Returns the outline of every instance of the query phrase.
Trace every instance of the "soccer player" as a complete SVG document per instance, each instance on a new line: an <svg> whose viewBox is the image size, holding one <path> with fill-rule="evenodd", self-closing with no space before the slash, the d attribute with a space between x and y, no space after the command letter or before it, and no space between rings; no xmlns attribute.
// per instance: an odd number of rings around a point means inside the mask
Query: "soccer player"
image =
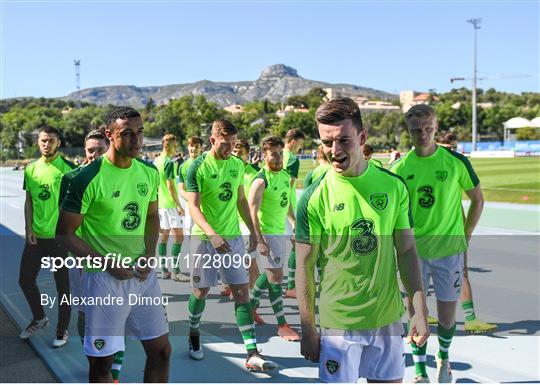
<svg viewBox="0 0 540 385"><path fill-rule="evenodd" d="M483 333L495 330L498 325L487 323L476 317L473 301L472 293L472 289L468 275L468 253L464 252L463 284L460 298L462 309L465 315L465 319L464 330L470 333ZM457 151L458 141L456 136L452 133L448 132L438 141L440 145L452 150Z"/></svg>
<svg viewBox="0 0 540 385"><path fill-rule="evenodd" d="M162 140L163 147L162 152L154 161L154 164L158 170L160 178L159 191L158 198L159 206L158 210L160 222L160 237L158 241L158 253L161 258L162 264L162 279L172 279L178 282L189 282L189 277L181 274L180 267L180 252L182 247L183 237L182 231L184 211L179 200L178 193L176 186L176 180L174 164L171 158L176 152L177 143L176 136L172 134L166 134ZM173 237L171 253L173 264L173 273L169 272L167 265L167 246L170 233Z"/></svg>
<svg viewBox="0 0 540 385"><path fill-rule="evenodd" d="M234 298L236 321L247 351L246 369L260 371L274 370L278 365L267 360L258 353L255 335L255 327L249 298L248 273L244 264L232 264L231 260L250 261L249 255L246 257L243 239L239 228L238 211L250 232L250 244L248 252L256 248L255 233L243 187L244 175L243 161L231 155L237 140L237 129L230 121L219 119L212 123L211 140L212 148L199 157L189 167L187 175L187 188L188 206L192 217L196 224L193 228L190 249L192 258L190 263L192 290L188 305L190 330L189 345L190 357L197 360L203 359L204 355L200 340L199 324L205 307L205 300L210 288L218 284L218 271L223 282L229 284ZM208 257L213 259L211 264L206 263Z"/></svg>
<svg viewBox="0 0 540 385"><path fill-rule="evenodd" d="M300 161L296 155L302 148L305 140L305 136L303 132L297 129L290 129L285 136L285 146L283 160L284 167L289 173L291 177L290 181L291 189L291 198L290 203L294 212L296 212L296 204L297 200L296 195L296 181L298 177L300 166ZM288 274L287 289L285 295L288 298L296 298L295 279L296 260L295 255L295 248L293 244L288 261Z"/></svg>
<svg viewBox="0 0 540 385"><path fill-rule="evenodd" d="M203 140L196 136L191 136L187 141L189 158L181 164L178 175L179 177L179 190L180 196L184 199L187 209L187 196L185 188L185 184L187 173L188 168L195 159L201 154L202 150ZM193 222L189 210L185 210L184 223L184 235L188 237L191 233L192 228L194 223Z"/></svg>
<svg viewBox="0 0 540 385"><path fill-rule="evenodd" d="M324 153L323 146L319 145L317 149L317 153L316 158L319 164L316 168L310 171L306 176L304 180L304 190L308 187L329 169L332 167L329 161L326 157Z"/></svg>
<svg viewBox="0 0 540 385"><path fill-rule="evenodd" d="M64 258L68 255L54 240L59 211L58 205L61 179L63 175L76 167L73 163L69 162L59 154L58 150L61 145L61 134L56 128L49 126L42 126L38 132L38 144L41 155L39 159L27 165L24 171L24 177L23 188L26 192L24 213L25 221L25 244L20 263L19 284L31 309L33 319L27 327L20 334L20 339L27 339L49 323L41 303L41 294L36 282L41 266L42 257ZM53 347L57 348L65 345L68 340L68 329L72 307L65 303L60 303L60 299L65 295L69 295L69 281L68 268L62 267L53 273L58 295L58 320L56 332L56 337L53 341Z"/></svg>
<svg viewBox="0 0 540 385"><path fill-rule="evenodd" d="M293 229L295 228L295 216L290 203L291 190L289 173L283 169L283 153L284 143L279 137L271 136L262 140L262 150L264 154L265 166L257 174L251 185L248 202L256 236L258 240L257 250L261 256L265 272L258 277L251 293L251 304L254 310L258 307L260 298L264 290L267 290L273 311L278 323L278 329L277 334L282 338L289 341L299 341L299 336L287 323L284 315L281 282L283 278L283 265L286 249L286 234L285 222L288 218Z"/></svg>
<svg viewBox="0 0 540 385"><path fill-rule="evenodd" d="M408 296L413 301L408 338L422 345L428 337L427 311L410 215L409 196L404 182L397 176L383 169L374 166L364 159L361 148L367 137L367 131L363 128L359 107L351 98L337 98L324 103L317 109L316 116L319 133L325 152L332 163L332 169L305 190L298 204L296 235L298 271L297 279L299 308L302 328L301 353L305 358L319 363L319 378L325 382L345 382L356 383L360 376L371 382L401 382L405 368L401 318L404 310L396 272L396 262ZM320 285L319 312L321 335L317 332L315 322L315 284L313 271L317 258L322 258L323 273Z"/></svg>
<svg viewBox="0 0 540 385"><path fill-rule="evenodd" d="M383 167L382 163L378 160L373 158L373 151L374 153L372 146L368 144L364 144L362 148L362 151L365 159L373 164L378 167Z"/></svg>
<svg viewBox="0 0 540 385"><path fill-rule="evenodd" d="M429 105L416 105L407 111L405 118L414 148L392 166L392 171L401 176L405 180L411 196L412 210L415 227L415 237L421 264L425 289L431 273L437 303L439 351L437 355L437 381L446 383L452 381L452 376L449 358L449 350L455 330L455 311L462 284L464 257L470 238L482 212L484 200L479 180L467 158L457 153L436 144L435 137L438 126L434 110ZM412 347L418 383L428 381L426 370L426 346L417 346L413 343ZM471 204L465 221L461 204L463 190L469 197Z"/></svg>
<svg viewBox="0 0 540 385"><path fill-rule="evenodd" d="M110 146L106 153L81 170L72 180L62 205L57 234L58 241L76 256L89 259L82 277L82 297L95 299L95 304L86 304L84 308L85 322L84 351L89 360L89 382L112 382L111 371L115 352L125 350L124 335L128 334L142 341L147 357L144 373L144 382L168 382L170 348L168 337L168 324L156 275L147 263L153 259L159 234L158 197L159 173L153 165L138 159L143 142L143 126L140 114L130 107L117 107L108 115L106 133ZM132 303L132 296L146 298L150 301ZM109 305L103 300L109 297L115 299L114 305ZM81 238L74 232L80 227Z"/></svg>

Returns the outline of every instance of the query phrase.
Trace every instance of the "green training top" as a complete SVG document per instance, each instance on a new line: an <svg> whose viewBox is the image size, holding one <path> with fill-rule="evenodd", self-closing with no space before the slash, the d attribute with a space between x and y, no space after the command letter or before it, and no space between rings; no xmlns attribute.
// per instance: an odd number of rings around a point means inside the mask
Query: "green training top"
<svg viewBox="0 0 540 385"><path fill-rule="evenodd" d="M255 177L259 171L260 169L259 167L250 163L244 163L245 169L243 187L244 185L244 190L246 198L247 199L249 195L249 190L252 182ZM241 212L237 211L239 220L242 224L243 223L243 219L241 218L240 213Z"/></svg>
<svg viewBox="0 0 540 385"><path fill-rule="evenodd" d="M59 203L61 182L63 175L76 168L74 164L68 161L59 154L52 162L46 163L43 157L27 165L24 171L23 189L30 193L32 198L32 207L33 211L32 220L32 229L37 238L54 238L59 214Z"/></svg>
<svg viewBox="0 0 540 385"><path fill-rule="evenodd" d="M263 179L265 186L258 215L262 233L266 235L284 235L286 230L285 223L287 216L291 193L290 184L290 175L285 169L278 172L274 172L264 168L257 173L254 179Z"/></svg>
<svg viewBox="0 0 540 385"><path fill-rule="evenodd" d="M296 154L285 148L283 151L283 166L289 173L292 178L298 179L299 172L300 166L300 161ZM294 210L296 211L296 205L297 201L296 194L296 185L291 186L291 203Z"/></svg>
<svg viewBox="0 0 540 385"><path fill-rule="evenodd" d="M179 179L179 183L186 183L187 170L191 164L195 159L191 158L188 159L180 165L179 173L178 175ZM184 188L186 188L185 185Z"/></svg>
<svg viewBox="0 0 540 385"><path fill-rule="evenodd" d="M296 232L296 242L319 245L319 254L322 270L319 305L320 325L324 327L345 330L381 328L400 319L404 309L397 278L393 234L395 230L413 228L407 189L400 177L368 163L367 171L356 177L343 177L331 169L303 192L299 202Z"/></svg>
<svg viewBox="0 0 540 385"><path fill-rule="evenodd" d="M158 200L159 173L153 164L134 158L130 167L125 169L116 167L105 154L82 169L79 174L74 177L69 185L67 195L62 204L64 210L83 215L84 219L80 227L81 238L89 244L92 249L103 255L110 253L121 254L121 258L129 258L131 263L146 252L146 248L144 239L146 220L149 203ZM100 270L87 268L87 272Z"/></svg>
<svg viewBox="0 0 540 385"><path fill-rule="evenodd" d="M391 170L403 178L410 192L415 225L415 234L417 249L420 257L427 259L438 259L466 251L467 245L464 233L464 221L461 203L462 199L462 191L467 191L473 189L479 184L479 180L468 159L464 156L439 145L434 154L428 157L420 157L412 150L402 157L392 166Z"/></svg>
<svg viewBox="0 0 540 385"><path fill-rule="evenodd" d="M186 180L186 192L200 192L200 207L207 221L218 234L226 239L232 239L240 235L237 204L239 186L243 184L245 168L242 159L232 156L225 160L217 160L209 151L198 157L188 168ZM199 235L204 239L208 239L201 228L195 223L191 234Z"/></svg>
<svg viewBox="0 0 540 385"><path fill-rule="evenodd" d="M175 171L174 164L170 157L160 154L154 161L154 165L158 170L160 179L158 196L159 200L159 208L175 208L176 204L168 189L167 184L167 180L173 180L174 189L176 192Z"/></svg>
<svg viewBox="0 0 540 385"><path fill-rule="evenodd" d="M371 163L375 166L383 168L382 162L377 159L372 158L368 161Z"/></svg>
<svg viewBox="0 0 540 385"><path fill-rule="evenodd" d="M322 175L333 166L329 165L331 164L321 164L307 174L304 180L304 189L308 187L314 182Z"/></svg>

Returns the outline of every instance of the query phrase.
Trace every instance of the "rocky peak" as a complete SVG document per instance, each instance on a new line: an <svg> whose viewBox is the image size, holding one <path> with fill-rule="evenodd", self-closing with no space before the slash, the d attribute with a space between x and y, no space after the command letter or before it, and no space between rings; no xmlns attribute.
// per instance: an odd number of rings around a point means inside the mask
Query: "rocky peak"
<svg viewBox="0 0 540 385"><path fill-rule="evenodd" d="M284 77L299 77L297 70L291 67L287 66L283 64L276 64L270 66L262 71L259 79L269 78Z"/></svg>

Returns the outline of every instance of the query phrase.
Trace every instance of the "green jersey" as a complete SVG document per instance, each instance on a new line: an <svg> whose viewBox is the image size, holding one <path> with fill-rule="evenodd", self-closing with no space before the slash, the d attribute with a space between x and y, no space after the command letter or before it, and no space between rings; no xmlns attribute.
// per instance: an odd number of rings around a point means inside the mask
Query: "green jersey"
<svg viewBox="0 0 540 385"><path fill-rule="evenodd" d="M244 186L244 190L246 197L247 198L249 194L249 190L252 182L255 177L260 170L260 168L252 164L248 163L245 166L244 180L243 184Z"/></svg>
<svg viewBox="0 0 540 385"><path fill-rule="evenodd" d="M322 175L333 166L329 165L331 164L321 164L307 174L304 180L304 189L308 187L314 182Z"/></svg>
<svg viewBox="0 0 540 385"><path fill-rule="evenodd" d="M88 243L91 248L102 255L113 253L119 258L127 258L131 264L147 251L144 239L146 220L149 204L158 199L159 174L154 165L139 159L133 159L130 168L118 168L104 155L83 168L71 181L65 198L62 204L63 210L83 215L84 219L80 227L81 238ZM99 269L87 268L87 271L99 271Z"/></svg>
<svg viewBox="0 0 540 385"><path fill-rule="evenodd" d="M242 159L232 156L225 160L218 160L211 153L207 152L198 157L188 168L186 180L186 192L200 192L200 207L207 221L218 234L226 239L232 239L241 235L237 211L238 188L244 183L244 165ZM195 223L192 233L206 240L207 237L199 226Z"/></svg>
<svg viewBox="0 0 540 385"><path fill-rule="evenodd" d="M283 163L284 167L289 173L292 178L298 179L299 172L300 166L300 162L296 154L287 149L283 149ZM291 187L291 203L295 211L296 209L296 205L297 201L296 194L296 185Z"/></svg>
<svg viewBox="0 0 540 385"><path fill-rule="evenodd" d="M175 168L173 163L170 157L160 154L154 161L154 166L158 169L160 179L158 196L159 208L175 208L176 204L168 188L167 183L168 180L173 180L174 190L177 195L175 176Z"/></svg>
<svg viewBox="0 0 540 385"><path fill-rule="evenodd" d="M470 163L466 157L442 146L439 146L433 155L426 157L420 157L412 150L394 164L391 169L405 180L411 196L412 207L415 224L415 234L417 249L420 257L428 259L438 259L466 251L467 245L464 229L464 221L461 203L462 199L462 191L467 191L473 189L479 184L479 180Z"/></svg>
<svg viewBox="0 0 540 385"><path fill-rule="evenodd" d="M179 179L179 183L181 183L185 184L186 182L187 171L189 167L194 160L193 158L189 158L189 159L183 162L180 166L178 174Z"/></svg>
<svg viewBox="0 0 540 385"><path fill-rule="evenodd" d="M278 172L274 172L264 168L257 173L254 180L261 179L264 181L265 189L263 193L262 200L258 214L262 233L266 235L284 235L286 230L285 223L290 201L290 196L291 192L290 185L290 175L285 169Z"/></svg>
<svg viewBox="0 0 540 385"><path fill-rule="evenodd" d="M382 162L377 159L372 158L368 161L371 163L375 166L383 168Z"/></svg>
<svg viewBox="0 0 540 385"><path fill-rule="evenodd" d="M59 203L61 182L63 175L76 168L74 164L68 161L59 154L52 162L48 163L42 158L28 164L24 171L23 189L30 193L32 201L32 229L37 238L54 238L59 214Z"/></svg>
<svg viewBox="0 0 540 385"><path fill-rule="evenodd" d="M318 249L322 270L319 305L320 323L322 327L345 330L368 329L383 327L399 320L404 311L397 278L393 235L395 230L412 228L408 194L406 186L400 177L368 163L368 168L358 177L343 177L331 169L303 192L299 202L296 233L296 242L315 245Z"/></svg>

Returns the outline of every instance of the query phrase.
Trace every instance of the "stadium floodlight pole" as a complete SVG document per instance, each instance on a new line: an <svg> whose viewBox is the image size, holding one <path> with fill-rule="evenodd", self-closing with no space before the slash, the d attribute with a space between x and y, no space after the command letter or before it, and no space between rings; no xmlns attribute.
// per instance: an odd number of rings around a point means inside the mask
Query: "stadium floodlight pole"
<svg viewBox="0 0 540 385"><path fill-rule="evenodd" d="M477 133L477 95L476 91L477 75L477 30L480 29L481 18L475 18L466 21L474 26L474 43L473 66L472 93L472 151L476 151Z"/></svg>

